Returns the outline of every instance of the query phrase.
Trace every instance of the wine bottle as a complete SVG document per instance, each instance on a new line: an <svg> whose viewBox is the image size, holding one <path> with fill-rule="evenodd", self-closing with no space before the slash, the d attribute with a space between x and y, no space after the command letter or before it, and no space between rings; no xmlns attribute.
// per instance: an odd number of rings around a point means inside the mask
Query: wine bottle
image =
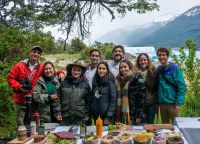
<svg viewBox="0 0 200 144"><path fill-rule="evenodd" d="M82 119L82 124L80 126L80 138L84 138L86 135L86 129L87 131L85 123L85 119Z"/></svg>
<svg viewBox="0 0 200 144"><path fill-rule="evenodd" d="M34 120L36 123L36 130L38 133L38 128L40 124L39 112L38 114L37 110L34 114Z"/></svg>
<svg viewBox="0 0 200 144"><path fill-rule="evenodd" d="M40 119L40 124L38 128L38 134L40 135L44 135L45 133L45 129L43 121L43 119Z"/></svg>
<svg viewBox="0 0 200 144"><path fill-rule="evenodd" d="M26 127L27 132L27 136L30 137L32 133L31 132L31 107L32 95L28 95L30 94L26 95L25 94L26 104L26 109L24 118L24 122L23 122Z"/></svg>

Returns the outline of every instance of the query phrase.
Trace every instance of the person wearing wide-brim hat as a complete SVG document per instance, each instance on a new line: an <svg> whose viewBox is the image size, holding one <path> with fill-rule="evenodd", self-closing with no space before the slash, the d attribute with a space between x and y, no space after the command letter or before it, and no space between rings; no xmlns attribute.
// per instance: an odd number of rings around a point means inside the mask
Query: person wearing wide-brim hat
<svg viewBox="0 0 200 144"><path fill-rule="evenodd" d="M76 61L71 64L68 64L66 68L67 70L67 76L65 79L61 84L58 94L60 98L57 100L58 104L56 108L55 109L55 116L57 120L61 121L61 125L73 125L71 124L80 125L82 120L82 119L89 120L89 106L90 100L89 95L91 90L89 85L85 79L84 81L83 75L86 71L86 67L79 61Z"/></svg>
<svg viewBox="0 0 200 144"><path fill-rule="evenodd" d="M75 66L80 68L81 69L81 73L80 77L84 74L87 68L85 67L81 61L75 61L71 64L68 64L66 68L68 74L72 74L72 68L75 67Z"/></svg>

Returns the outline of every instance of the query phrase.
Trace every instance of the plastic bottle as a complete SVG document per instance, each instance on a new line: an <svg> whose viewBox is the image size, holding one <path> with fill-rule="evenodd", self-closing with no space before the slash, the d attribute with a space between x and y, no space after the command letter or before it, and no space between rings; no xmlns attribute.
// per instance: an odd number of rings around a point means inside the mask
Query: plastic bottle
<svg viewBox="0 0 200 144"><path fill-rule="evenodd" d="M96 121L96 135L99 139L102 138L103 128L103 122L101 118L99 117L101 116L99 116Z"/></svg>

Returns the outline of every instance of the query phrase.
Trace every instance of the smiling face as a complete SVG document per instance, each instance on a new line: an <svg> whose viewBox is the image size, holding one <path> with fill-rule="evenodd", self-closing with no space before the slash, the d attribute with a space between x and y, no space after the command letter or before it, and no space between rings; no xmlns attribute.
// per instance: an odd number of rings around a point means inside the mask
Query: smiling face
<svg viewBox="0 0 200 144"><path fill-rule="evenodd" d="M122 76L123 76L127 75L130 70L130 68L127 63L123 62L122 61L119 67L120 72Z"/></svg>
<svg viewBox="0 0 200 144"><path fill-rule="evenodd" d="M82 69L78 66L73 66L72 69L72 74L71 72L72 76L72 77L77 78L79 78L80 77L82 73Z"/></svg>
<svg viewBox="0 0 200 144"><path fill-rule="evenodd" d="M159 51L157 55L158 59L161 64L161 65L166 66L168 63L168 57L166 52Z"/></svg>
<svg viewBox="0 0 200 144"><path fill-rule="evenodd" d="M139 59L139 64L140 68L145 69L147 68L149 60L148 59L145 55L141 55Z"/></svg>
<svg viewBox="0 0 200 144"><path fill-rule="evenodd" d="M39 50L33 49L33 50L29 52L29 59L32 64L36 64L34 63L38 62L39 59L41 55L41 52Z"/></svg>
<svg viewBox="0 0 200 144"><path fill-rule="evenodd" d="M54 76L55 72L53 66L50 64L46 64L44 68L44 73L46 77L50 77Z"/></svg>
<svg viewBox="0 0 200 144"><path fill-rule="evenodd" d="M113 58L115 62L119 62L123 59L124 55L124 54L121 48L117 48L113 51L112 56L113 54Z"/></svg>
<svg viewBox="0 0 200 144"><path fill-rule="evenodd" d="M99 65L97 70L100 77L102 77L106 75L108 71L105 65L103 64L101 64Z"/></svg>
<svg viewBox="0 0 200 144"><path fill-rule="evenodd" d="M98 64L98 63L100 59L100 53L97 51L93 51L90 56L91 64Z"/></svg>

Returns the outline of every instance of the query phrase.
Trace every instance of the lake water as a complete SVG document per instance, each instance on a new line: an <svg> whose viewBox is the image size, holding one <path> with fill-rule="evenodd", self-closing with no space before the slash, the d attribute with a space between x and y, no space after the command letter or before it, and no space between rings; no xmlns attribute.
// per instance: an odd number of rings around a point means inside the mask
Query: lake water
<svg viewBox="0 0 200 144"><path fill-rule="evenodd" d="M200 59L200 51L196 51L196 58ZM178 52L180 51L175 50L174 50L171 52L177 55L181 54ZM187 50L186 52L187 56L189 53Z"/></svg>

